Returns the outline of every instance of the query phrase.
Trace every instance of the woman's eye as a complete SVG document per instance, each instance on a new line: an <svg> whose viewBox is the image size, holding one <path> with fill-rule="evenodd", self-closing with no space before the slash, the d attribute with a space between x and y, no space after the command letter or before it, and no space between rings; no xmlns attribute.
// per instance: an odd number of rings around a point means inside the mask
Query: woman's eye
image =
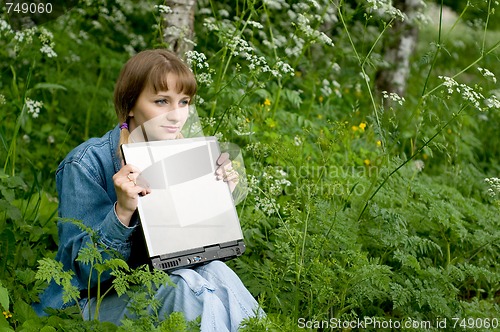
<svg viewBox="0 0 500 332"><path fill-rule="evenodd" d="M189 105L189 100L183 100L178 103L182 106L186 106Z"/></svg>
<svg viewBox="0 0 500 332"><path fill-rule="evenodd" d="M158 99L160 100L156 100L155 103L159 105L163 105L168 104L168 101L165 99Z"/></svg>

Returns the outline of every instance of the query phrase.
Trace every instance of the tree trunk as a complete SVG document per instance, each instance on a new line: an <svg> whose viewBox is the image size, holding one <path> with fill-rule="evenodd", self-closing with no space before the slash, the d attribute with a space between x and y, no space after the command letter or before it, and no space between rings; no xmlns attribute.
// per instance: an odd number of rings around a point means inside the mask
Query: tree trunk
<svg viewBox="0 0 500 332"><path fill-rule="evenodd" d="M393 6L399 9L408 16L404 21L396 20L389 34L387 34L383 50L383 54L386 66L378 71L376 75L376 88L379 93L383 91L394 92L403 97L405 96L407 84L410 72L410 58L415 50L418 39L418 28L415 22L414 18L423 6L422 0L394 0Z"/></svg>
<svg viewBox="0 0 500 332"><path fill-rule="evenodd" d="M193 49L194 45L194 17L196 0L166 0L166 5L170 7L172 11L171 13L163 13L164 16L163 23L164 32L163 37L164 42L168 45L168 49L176 53L179 57L184 58L186 52Z"/></svg>

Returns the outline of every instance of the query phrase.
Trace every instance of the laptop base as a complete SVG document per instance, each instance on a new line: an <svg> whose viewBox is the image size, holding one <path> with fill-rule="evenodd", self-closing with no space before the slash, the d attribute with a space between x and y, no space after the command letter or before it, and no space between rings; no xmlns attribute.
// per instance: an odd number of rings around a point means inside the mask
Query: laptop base
<svg viewBox="0 0 500 332"><path fill-rule="evenodd" d="M239 240L237 241L233 241L206 247L183 251L171 254L163 255L151 258L151 261L154 268L169 272L176 269L185 268L208 263L214 260L220 260L225 261L242 255L246 248L243 240Z"/></svg>

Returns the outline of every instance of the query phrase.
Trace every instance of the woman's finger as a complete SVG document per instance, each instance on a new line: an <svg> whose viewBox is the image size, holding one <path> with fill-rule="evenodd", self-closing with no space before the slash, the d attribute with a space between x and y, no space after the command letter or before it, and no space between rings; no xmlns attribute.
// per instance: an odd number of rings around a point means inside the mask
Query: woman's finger
<svg viewBox="0 0 500 332"><path fill-rule="evenodd" d="M220 166L224 164L225 163L229 162L229 153L225 152L223 153L221 153L221 154L217 160L216 163Z"/></svg>

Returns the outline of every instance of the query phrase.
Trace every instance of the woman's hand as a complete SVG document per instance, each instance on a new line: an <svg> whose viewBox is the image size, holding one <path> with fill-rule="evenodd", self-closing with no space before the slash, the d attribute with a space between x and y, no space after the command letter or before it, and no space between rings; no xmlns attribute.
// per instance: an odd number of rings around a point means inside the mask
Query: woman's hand
<svg viewBox="0 0 500 332"><path fill-rule="evenodd" d="M223 180L224 182L228 182L231 192L233 192L239 180L239 175L237 171L233 169L232 163L229 159L229 153L222 153L217 160L216 163L218 166L215 173L217 177L217 180Z"/></svg>
<svg viewBox="0 0 500 332"><path fill-rule="evenodd" d="M150 193L150 189L141 186L137 184L137 180L140 173L139 169L132 165L124 165L113 177L114 185L117 197L117 202L115 207L118 218L125 226L129 226L132 216L137 208L138 200L138 195L145 195Z"/></svg>

